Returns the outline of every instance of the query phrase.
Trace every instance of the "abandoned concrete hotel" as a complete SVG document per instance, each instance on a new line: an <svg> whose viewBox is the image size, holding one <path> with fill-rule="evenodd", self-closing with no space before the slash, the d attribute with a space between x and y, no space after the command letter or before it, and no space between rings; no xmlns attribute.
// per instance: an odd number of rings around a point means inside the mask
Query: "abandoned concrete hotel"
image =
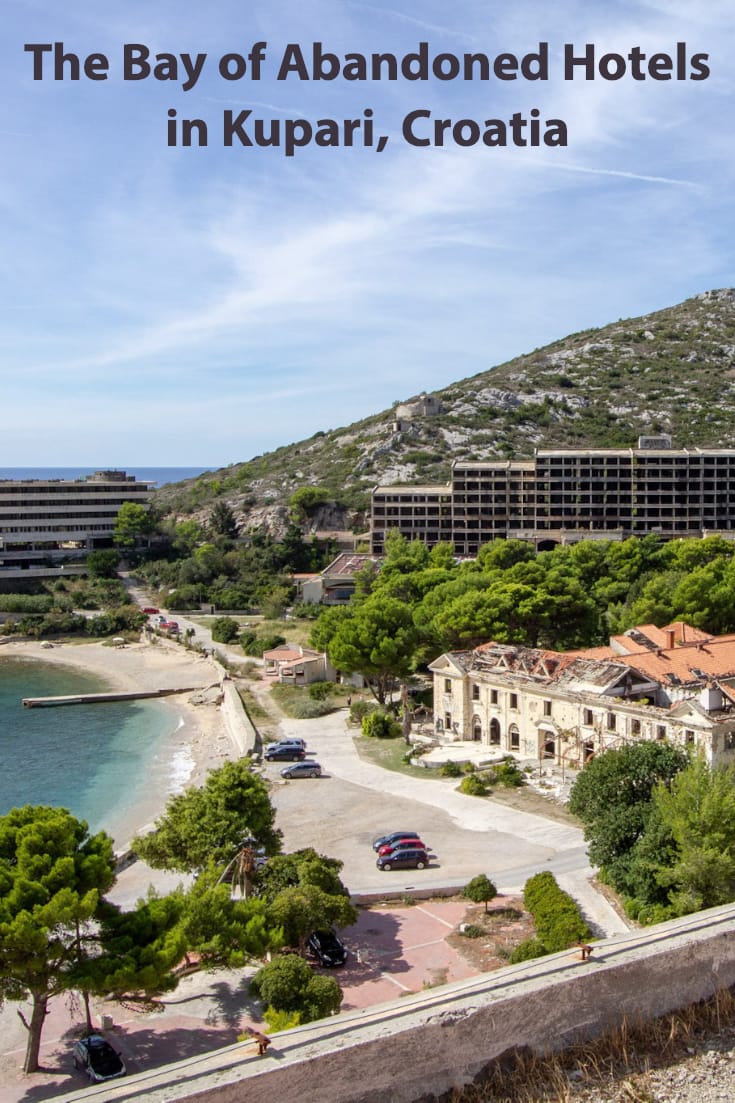
<svg viewBox="0 0 735 1103"><path fill-rule="evenodd" d="M735 450L673 449L669 436L641 437L637 449L538 450L529 460L454 461L449 484L377 486L372 493L371 550L375 556L384 553L386 535L393 530L431 546L442 541L453 543L456 555L474 556L482 544L497 538L527 539L543 550L558 544L590 539L622 540L632 535L658 534L662 539L720 533L735 536Z"/></svg>
<svg viewBox="0 0 735 1103"><path fill-rule="evenodd" d="M128 501L147 506L152 484L120 471L102 471L77 479L52 479L0 480L0 579L19 575L23 578L57 573L60 562L83 559L90 550L112 546L113 529L121 506Z"/></svg>

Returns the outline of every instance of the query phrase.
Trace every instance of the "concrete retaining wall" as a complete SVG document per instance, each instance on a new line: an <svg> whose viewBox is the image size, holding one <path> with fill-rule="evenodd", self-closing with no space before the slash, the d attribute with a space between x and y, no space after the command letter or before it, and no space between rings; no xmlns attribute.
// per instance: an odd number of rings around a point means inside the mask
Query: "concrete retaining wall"
<svg viewBox="0 0 735 1103"><path fill-rule="evenodd" d="M735 906L728 906L599 943L589 961L578 961L578 951L569 951L361 1011L351 1012L279 1034L265 1057L257 1057L251 1043L232 1046L160 1070L61 1097L59 1102L143 1100L148 1103L194 1100L212 1103L271 1103L275 1100L299 1099L307 1103L410 1103L471 1082L489 1061L515 1046L527 1046L540 1052L594 1036L623 1019L651 1018L713 994L718 989L735 985Z"/></svg>
<svg viewBox="0 0 735 1103"><path fill-rule="evenodd" d="M221 682L223 699L221 707L228 733L239 752L243 756L255 750L257 738L257 732L244 706L233 681L226 677Z"/></svg>

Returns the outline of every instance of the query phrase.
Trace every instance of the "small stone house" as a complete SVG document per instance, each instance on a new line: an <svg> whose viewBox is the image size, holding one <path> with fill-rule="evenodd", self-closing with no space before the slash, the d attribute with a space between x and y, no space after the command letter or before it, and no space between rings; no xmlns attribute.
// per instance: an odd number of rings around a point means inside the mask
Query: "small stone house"
<svg viewBox="0 0 735 1103"><path fill-rule="evenodd" d="M319 681L333 680L336 672L327 658L326 654L301 647L283 645L263 653L265 675L283 684L308 684Z"/></svg>

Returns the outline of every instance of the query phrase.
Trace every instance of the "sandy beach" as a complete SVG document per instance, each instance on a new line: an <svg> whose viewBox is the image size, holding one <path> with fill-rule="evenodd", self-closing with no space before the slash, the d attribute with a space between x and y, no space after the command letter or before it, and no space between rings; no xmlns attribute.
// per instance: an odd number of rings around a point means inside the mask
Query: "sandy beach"
<svg viewBox="0 0 735 1103"><path fill-rule="evenodd" d="M211 659L167 640L157 639L155 643L141 642L115 648L100 642L64 643L45 649L37 641L11 641L0 646L0 659L11 657L70 667L100 677L110 692L150 691L164 689L189 690L163 699L155 706L171 712L171 734L159 748L153 773L146 791L122 817L113 818L103 826L114 836L116 850L123 851L134 834L149 826L162 811L170 795L189 785L202 783L208 771L239 753L231 738L216 697L223 670ZM102 708L106 705L76 705L71 708ZM211 693L200 693L209 687L215 687Z"/></svg>

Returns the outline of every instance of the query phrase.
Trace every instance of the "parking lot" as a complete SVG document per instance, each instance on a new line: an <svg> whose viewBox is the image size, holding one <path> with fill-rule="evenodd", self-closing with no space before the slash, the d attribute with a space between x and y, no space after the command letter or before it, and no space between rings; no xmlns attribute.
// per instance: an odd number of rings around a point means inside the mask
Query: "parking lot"
<svg viewBox="0 0 735 1103"><path fill-rule="evenodd" d="M282 720L280 736L302 736L307 742L307 758L318 761L323 769L323 777L283 781L280 776L281 763L266 763L262 772L273 784L272 797L287 851L308 846L344 862L343 879L353 893L361 895L463 884L477 873L486 873L501 887L517 892L533 869L586 869L588 864L581 830L568 825L457 792L457 781L432 775L421 779L382 769L360 758L354 746L354 730L346 725L346 710L322 718L304 721ZM416 830L430 850L431 862L426 870L377 870L371 843L375 836L394 830Z"/></svg>

